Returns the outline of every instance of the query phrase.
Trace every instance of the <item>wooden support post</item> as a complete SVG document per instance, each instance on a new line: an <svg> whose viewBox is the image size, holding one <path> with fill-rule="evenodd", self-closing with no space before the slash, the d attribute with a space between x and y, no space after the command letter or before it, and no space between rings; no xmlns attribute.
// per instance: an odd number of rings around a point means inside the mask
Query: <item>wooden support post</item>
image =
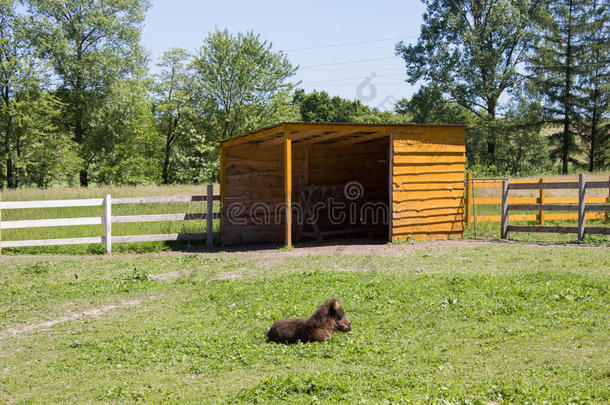
<svg viewBox="0 0 610 405"><path fill-rule="evenodd" d="M508 206L509 197L508 199L508 180L502 180L502 203L501 226L501 238L505 240L508 236L509 215Z"/></svg>
<svg viewBox="0 0 610 405"><path fill-rule="evenodd" d="M578 240L583 242L585 234L585 212L586 200L585 202L586 196L586 180L584 174L579 174L579 193L578 216Z"/></svg>
<svg viewBox="0 0 610 405"><path fill-rule="evenodd" d="M285 193L285 243L286 247L292 247L292 143L290 131L285 131L284 148L284 161Z"/></svg>
<svg viewBox="0 0 610 405"><path fill-rule="evenodd" d="M226 214L227 209L225 200L226 190L226 169L227 161L226 146L221 145L220 150L220 243L222 246L226 242L226 238L225 234L226 230Z"/></svg>
<svg viewBox="0 0 610 405"><path fill-rule="evenodd" d="M542 188L541 188L539 192L539 199L538 204L542 205L545 204L546 190ZM539 213L539 225L545 225L545 212L546 211L542 210ZM544 178L540 178L539 182L544 184L545 180Z"/></svg>
<svg viewBox="0 0 610 405"><path fill-rule="evenodd" d="M309 186L310 184L310 148L309 146L305 146L304 150L304 154L303 175L303 182L305 186Z"/></svg>
<svg viewBox="0 0 610 405"><path fill-rule="evenodd" d="M468 172L466 176L465 193L465 221L468 226L472 223L472 208L471 206L472 202L471 195L474 191L472 176L472 172Z"/></svg>
<svg viewBox="0 0 610 405"><path fill-rule="evenodd" d="M207 207L206 212L206 243L207 247L213 247L213 219L214 215L213 210L214 204L213 185L207 185L206 203Z"/></svg>
<svg viewBox="0 0 610 405"><path fill-rule="evenodd" d="M106 251L107 255L112 253L112 243L111 228L112 224L111 205L112 201L111 200L111 195L107 194L104 199L104 203L105 213L103 222L105 226L105 239L104 237Z"/></svg>
<svg viewBox="0 0 610 405"><path fill-rule="evenodd" d="M392 132L389 137L388 165L388 220L388 241L393 243L393 232L394 210L393 194L394 184L394 177L393 173L394 161L394 133Z"/></svg>

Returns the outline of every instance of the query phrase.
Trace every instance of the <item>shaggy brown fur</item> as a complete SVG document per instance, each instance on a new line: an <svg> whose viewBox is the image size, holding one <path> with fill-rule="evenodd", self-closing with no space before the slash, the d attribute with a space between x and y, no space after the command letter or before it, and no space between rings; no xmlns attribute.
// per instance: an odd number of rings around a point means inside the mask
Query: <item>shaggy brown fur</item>
<svg viewBox="0 0 610 405"><path fill-rule="evenodd" d="M320 342L331 338L334 331L338 331L347 332L351 330L351 324L345 316L345 313L340 303L337 299L329 299L317 309L317 310L310 318L306 319L285 318L277 321L273 324L267 333L267 341L272 342L288 344L293 344L300 340L304 343L319 341Z"/></svg>

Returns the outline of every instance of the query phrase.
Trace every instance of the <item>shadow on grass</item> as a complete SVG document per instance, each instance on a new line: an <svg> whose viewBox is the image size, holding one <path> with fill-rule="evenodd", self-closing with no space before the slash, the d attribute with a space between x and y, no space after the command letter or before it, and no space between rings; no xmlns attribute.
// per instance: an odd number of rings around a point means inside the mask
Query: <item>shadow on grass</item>
<svg viewBox="0 0 610 405"><path fill-rule="evenodd" d="M584 242L579 242L573 234L562 235L550 234L524 234L511 233L506 241L499 238L499 224L479 224L476 235L472 226L464 231L464 239L455 239L447 241L414 241L414 248L455 245L457 247L475 246L479 243L517 245L556 246L589 247L597 247L610 246L610 237L599 235L587 235ZM215 247L207 247L205 240L190 240L187 233L184 239L175 241L153 242L119 243L113 244L113 254L195 253L238 253L243 252L288 250L283 243L257 243L227 246L220 246L219 241L215 240ZM64 255L69 256L104 256L105 248L103 244L90 245L46 246L40 247L6 248L2 249L2 255L9 256ZM393 245L384 239L352 238L335 238L322 241L305 241L294 244L294 250L321 247L336 248L339 252L342 247L349 248L370 246Z"/></svg>

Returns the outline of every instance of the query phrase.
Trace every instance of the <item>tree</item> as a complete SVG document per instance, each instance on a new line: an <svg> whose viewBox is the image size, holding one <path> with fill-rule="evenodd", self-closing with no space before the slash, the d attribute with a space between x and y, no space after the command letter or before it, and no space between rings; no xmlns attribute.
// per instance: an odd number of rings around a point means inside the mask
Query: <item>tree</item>
<svg viewBox="0 0 610 405"><path fill-rule="evenodd" d="M78 162L73 153L74 149L71 141L58 131L53 121L58 118L57 111L60 106L55 98L43 90L45 74L42 65L35 55L35 50L29 41L30 28L24 15L18 12L17 3L12 0L0 0L0 134L2 141L0 148L3 157L5 178L9 188L34 184L40 187L47 187L52 180L65 177L66 170L72 169L74 162Z"/></svg>
<svg viewBox="0 0 610 405"><path fill-rule="evenodd" d="M219 160L218 141L256 129L261 123L273 122L273 113L281 111L276 109L284 101L277 102L294 87L288 80L296 71L282 52L273 52L271 45L252 32L231 34L226 30L218 30L208 35L198 52L192 64L195 74L196 103L192 104L196 114L195 131L191 137L184 137L186 151L192 151L193 154L181 153L177 160L181 160L183 167L181 178L187 173L194 179L213 181L218 178Z"/></svg>
<svg viewBox="0 0 610 405"><path fill-rule="evenodd" d="M218 132L217 122L214 117L216 110L216 104L211 102L208 104L194 103L200 107L196 109L196 116L190 124L188 136L183 136L178 139L172 159L171 172L171 181L178 183L196 183L217 181L220 167L218 146L216 142L211 142L209 134L214 134ZM270 126L282 122L300 121L300 115L296 106L291 103L292 99L285 91L274 94L272 101L263 108L255 104L244 105L244 128L258 128Z"/></svg>
<svg viewBox="0 0 610 405"><path fill-rule="evenodd" d="M65 125L73 134L75 142L79 144L79 152L84 164L79 173L81 186L87 187L89 181L88 172L92 163L104 146L110 141L103 138L104 134L94 128L92 120L104 103L104 97L108 92L108 88L117 80L132 78L140 73L144 65L144 58L139 45L140 27L149 4L147 0L29 0L32 14L38 25L37 45L44 55L51 63L57 76L61 81L58 94L65 105Z"/></svg>
<svg viewBox="0 0 610 405"><path fill-rule="evenodd" d="M580 33L578 28L581 10L576 0L554 0L550 2L549 13L541 21L539 33L539 39L528 61L528 67L531 73L530 84L533 93L542 96L549 116L555 117L561 115L562 131L553 133L549 138L554 146L552 156L561 161L563 174L568 174L568 162L576 162L572 155L579 151L574 126L575 116L576 92L575 81L581 73L582 67L578 65L579 53L583 50L579 43Z"/></svg>
<svg viewBox="0 0 610 405"><path fill-rule="evenodd" d="M216 111L214 115L214 130L208 142L215 143L239 134L253 128L247 128L247 112L251 112L253 108L262 110L272 102L275 94L288 91L294 86L286 81L297 71L282 52L274 53L271 44L260 39L260 36L250 32L233 35L226 30L222 31L217 30L207 37L194 62L194 66L197 76L200 92L198 96L203 103L211 102Z"/></svg>
<svg viewBox="0 0 610 405"><path fill-rule="evenodd" d="M449 100L444 97L441 90L435 85L421 87L409 100L403 99L398 101L395 108L396 113L410 116L410 122L420 124L465 124L473 122L473 118L471 113L456 103Z"/></svg>
<svg viewBox="0 0 610 405"><path fill-rule="evenodd" d="M18 110L16 106L34 85L33 71L30 67L33 60L27 44L25 43L24 20L16 13L16 3L12 0L0 0L0 94L2 101L0 108L0 122L2 126L2 150L6 165L6 179L8 188L14 188L18 186L15 165L15 129L14 120Z"/></svg>
<svg viewBox="0 0 610 405"><path fill-rule="evenodd" d="M524 60L533 40L534 22L543 4L542 0L424 0L427 8L417 44L408 46L401 42L396 45L396 52L405 59L409 83L423 82L437 85L441 92L448 95L461 106L468 109L483 121L495 121L502 95L513 87L519 79L517 68ZM492 131L487 135L487 157L490 164L496 164L496 154L497 134Z"/></svg>
<svg viewBox="0 0 610 405"><path fill-rule="evenodd" d="M59 117L61 106L55 98L42 91L33 91L17 105L18 111L15 117L15 148L17 152L15 159L15 163L18 185L33 186L40 188L47 188L54 182L61 183L71 178L73 173L78 169L80 162L77 151L77 146L68 134L59 130L55 124Z"/></svg>
<svg viewBox="0 0 610 405"><path fill-rule="evenodd" d="M610 5L599 0L586 0L584 4L584 18L578 21L579 26L585 25L582 30L584 34L580 40L582 49L578 64L582 67L581 75L575 82L578 87L576 101L577 111L581 117L576 123L576 131L580 137L583 144L589 172L603 168L610 164L606 152L610 147L610 124L607 119L610 109Z"/></svg>
<svg viewBox="0 0 610 405"><path fill-rule="evenodd" d="M300 112L301 118L304 122L377 122L392 121L393 115L372 110L360 101L355 99L355 101L344 99L338 96L330 97L328 93L324 91L313 91L307 95L303 89L298 89L295 93L294 102L298 107Z"/></svg>
<svg viewBox="0 0 610 405"><path fill-rule="evenodd" d="M532 175L546 172L551 170L552 166L549 154L548 141L541 133L545 120L544 109L540 103L523 98L516 98L507 109L504 119L498 120L498 131L501 135L500 139L502 155L498 166L499 172L519 176Z"/></svg>
<svg viewBox="0 0 610 405"><path fill-rule="evenodd" d="M150 88L150 83L136 78L125 80L116 80L105 92L102 104L91 117L91 137L95 139L106 140L105 144L99 145L99 149L91 163L97 169L91 173L92 180L99 184L127 184L131 185L157 183L161 181L161 172L159 163L162 157L159 146L163 140L158 134L150 106L150 100L147 96Z"/></svg>
<svg viewBox="0 0 610 405"><path fill-rule="evenodd" d="M195 92L193 74L189 67L189 61L190 55L183 49L175 48L164 53L159 64L162 70L157 76L157 81L155 87L156 102L155 111L158 120L159 130L165 137L164 157L162 167L162 181L165 185L170 183L170 164L175 147L180 138L194 132L192 124L195 113L193 106Z"/></svg>

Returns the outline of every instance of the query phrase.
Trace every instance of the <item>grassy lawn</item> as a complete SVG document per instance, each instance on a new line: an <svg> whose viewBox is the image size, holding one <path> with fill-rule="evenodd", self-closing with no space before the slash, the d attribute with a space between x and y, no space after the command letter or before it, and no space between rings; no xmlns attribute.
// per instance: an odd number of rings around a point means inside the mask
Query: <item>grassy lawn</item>
<svg viewBox="0 0 610 405"><path fill-rule="evenodd" d="M152 403L267 402L331 403L342 402L486 403L493 402L607 403L610 399L610 249L569 246L539 246L490 244L474 247L415 249L409 246L392 246L396 255L366 255L310 254L304 250L237 253L95 257L13 257L0 260L0 402L117 403L140 401ZM288 346L264 343L264 333L274 320L286 316L306 316L331 295L341 299L354 330L323 343ZM56 319L64 322L23 331L14 329ZM106 308L91 316L65 317L98 308Z"/></svg>

